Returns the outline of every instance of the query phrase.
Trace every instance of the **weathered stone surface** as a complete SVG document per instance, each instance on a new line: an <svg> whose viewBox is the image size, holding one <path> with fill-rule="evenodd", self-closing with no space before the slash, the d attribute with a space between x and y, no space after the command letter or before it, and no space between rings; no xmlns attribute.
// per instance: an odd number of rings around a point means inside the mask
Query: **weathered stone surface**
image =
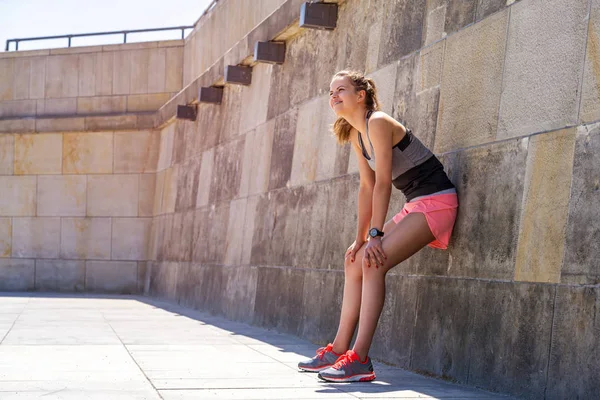
<svg viewBox="0 0 600 400"><path fill-rule="evenodd" d="M86 261L86 270L85 283L86 291L95 292L104 292L124 294L134 294L137 290L137 262L111 261Z"/></svg>
<svg viewBox="0 0 600 400"><path fill-rule="evenodd" d="M12 222L11 218L0 218L0 258L6 258L11 256L12 242Z"/></svg>
<svg viewBox="0 0 600 400"><path fill-rule="evenodd" d="M61 174L63 138L61 134L24 134L15 136L15 140L14 175L30 175Z"/></svg>
<svg viewBox="0 0 600 400"><path fill-rule="evenodd" d="M137 129L137 115L115 115L113 116L89 116L85 118L85 130L89 131L116 130L126 130Z"/></svg>
<svg viewBox="0 0 600 400"><path fill-rule="evenodd" d="M149 291L152 296L169 299L175 301L179 301L178 290L178 277L180 269L180 265L176 263L160 262L151 264L152 272L150 279L149 286L150 290Z"/></svg>
<svg viewBox="0 0 600 400"><path fill-rule="evenodd" d="M163 195L161 203L161 213L172 213L175 211L177 196L178 182L178 178L180 169L180 165L176 164L164 171L164 182Z"/></svg>
<svg viewBox="0 0 600 400"><path fill-rule="evenodd" d="M160 143L158 163L157 171L161 171L171 166L172 160L173 150L174 136L175 124L170 124L160 132Z"/></svg>
<svg viewBox="0 0 600 400"><path fill-rule="evenodd" d="M316 184L314 185L306 186L302 188L298 202L298 215L299 215L295 241L292 246L294 250L291 265L303 268L319 268L322 264L322 260L325 249L326 242L325 237L330 232L329 228L323 229L327 216L327 207L329 195L329 185L323 184Z"/></svg>
<svg viewBox="0 0 600 400"><path fill-rule="evenodd" d="M521 398L543 398L547 382L548 362L548 354L551 343L554 309L556 287L551 285L504 282L489 282L477 281L470 293L472 307L475 314L472 328L463 335L469 337L470 358L468 384L515 395ZM456 308L463 307L457 303Z"/></svg>
<svg viewBox="0 0 600 400"><path fill-rule="evenodd" d="M95 77L95 96L101 96L109 95L113 94L113 76L114 52L101 52L96 54Z"/></svg>
<svg viewBox="0 0 600 400"><path fill-rule="evenodd" d="M427 46L446 37L445 27L446 7L445 0L439 1L427 1L427 7L424 24L423 45Z"/></svg>
<svg viewBox="0 0 600 400"><path fill-rule="evenodd" d="M222 312L225 317L232 320L250 323L254 320L254 316L258 271L258 267L232 267L226 269L226 275L227 279L224 283Z"/></svg>
<svg viewBox="0 0 600 400"><path fill-rule="evenodd" d="M241 88L241 98L240 123L239 133L243 133L253 129L266 122L267 118L268 104L268 97L265 95L270 92L271 80L273 65L260 63L252 68L252 84L248 87Z"/></svg>
<svg viewBox="0 0 600 400"><path fill-rule="evenodd" d="M37 216L85 216L86 212L86 185L87 180L86 176L67 175L62 176L42 176L38 177L37 186Z"/></svg>
<svg viewBox="0 0 600 400"><path fill-rule="evenodd" d="M138 216L143 217L150 217L154 215L154 200L156 188L156 174L140 174L139 177L139 195L138 212Z"/></svg>
<svg viewBox="0 0 600 400"><path fill-rule="evenodd" d="M13 218L12 253L12 257L27 258L58 258L59 254L60 242L61 221L60 218L50 218L44 217L30 218L24 217L22 218Z"/></svg>
<svg viewBox="0 0 600 400"><path fill-rule="evenodd" d="M36 110L35 114L38 116L44 116L75 115L78 111L80 102L92 98L58 98L56 99L40 99L36 100Z"/></svg>
<svg viewBox="0 0 600 400"><path fill-rule="evenodd" d="M258 271L255 306L254 311L254 323L263 327L273 328L279 331L298 335L302 327L300 318L298 318L297 311L302 309L303 300L305 271L288 268L274 268L260 267Z"/></svg>
<svg viewBox="0 0 600 400"><path fill-rule="evenodd" d="M546 395L546 399L582 398L594 398L600 390L600 382L597 378L600 371L600 346L598 332L600 328L600 292L598 287L591 287L557 286L557 293L549 363Z"/></svg>
<svg viewBox="0 0 600 400"><path fill-rule="evenodd" d="M445 25L444 30L446 34L453 33L474 22L478 0L446 0L446 8Z"/></svg>
<svg viewBox="0 0 600 400"><path fill-rule="evenodd" d="M268 189L271 190L287 186L292 170L292 165L295 143L297 119L298 119L298 109L293 109L275 119L275 128L273 140L270 168L270 176Z"/></svg>
<svg viewBox="0 0 600 400"><path fill-rule="evenodd" d="M506 27L508 23L508 11L504 11L454 35L447 40L443 68L439 108L438 126L435 143L435 152L442 152L492 141L496 135L498 112L502 90L501 82L506 38Z"/></svg>
<svg viewBox="0 0 600 400"><path fill-rule="evenodd" d="M381 35L381 44L379 58L379 65L382 66L399 59L421 47L423 32L423 23L426 10L426 0L394 0L392 1L380 1L379 7L384 7L383 18L383 27Z"/></svg>
<svg viewBox="0 0 600 400"><path fill-rule="evenodd" d="M112 94L121 95L129 94L130 90L131 74L130 76L131 66L131 52L119 51L113 53L113 65L112 70L113 74L112 79Z"/></svg>
<svg viewBox="0 0 600 400"><path fill-rule="evenodd" d="M197 120L194 124L194 132L200 139L198 143L199 145L197 151L202 152L213 148L220 140L221 128L223 121L222 110L219 105L212 104L200 103L198 106Z"/></svg>
<svg viewBox="0 0 600 400"><path fill-rule="evenodd" d="M342 271L333 271L313 270L311 271L305 271L304 275L302 299L302 315L295 318L301 319L301 336L313 342L325 345L332 343L337 331L341 309L344 283L344 275Z"/></svg>
<svg viewBox="0 0 600 400"><path fill-rule="evenodd" d="M36 196L37 178L34 176L0 176L0 186L2 189L2 196L0 196L0 215L5 216L34 216L36 213Z"/></svg>
<svg viewBox="0 0 600 400"><path fill-rule="evenodd" d="M12 175L14 170L14 164L15 140L14 135L0 135L0 175Z"/></svg>
<svg viewBox="0 0 600 400"><path fill-rule="evenodd" d="M40 291L63 292L80 292L84 291L85 285L85 261L51 260L36 260L35 265L35 289Z"/></svg>
<svg viewBox="0 0 600 400"><path fill-rule="evenodd" d="M35 287L34 277L35 271L35 260L19 259L0 259L0 291L22 291L33 290Z"/></svg>
<svg viewBox="0 0 600 400"><path fill-rule="evenodd" d="M130 93L136 94L143 93L148 93L148 68L150 53L150 49L142 49L136 50L130 52Z"/></svg>
<svg viewBox="0 0 600 400"><path fill-rule="evenodd" d="M36 115L36 100L15 100L17 101L0 102L0 118L28 117L32 117Z"/></svg>
<svg viewBox="0 0 600 400"><path fill-rule="evenodd" d="M78 62L79 60L77 55L56 55L47 58L46 70L45 89L46 98L77 97L78 93L78 77L79 69Z"/></svg>
<svg viewBox="0 0 600 400"><path fill-rule="evenodd" d="M243 95L244 86L239 85L229 85L224 92L221 106L219 117L224 119L220 124L219 143L225 143L237 137L244 132L248 130L244 121L241 120ZM212 118L217 117L214 114Z"/></svg>
<svg viewBox="0 0 600 400"><path fill-rule="evenodd" d="M36 120L29 118L20 118L18 119L8 119L0 120L0 133L17 133L34 132L36 129Z"/></svg>
<svg viewBox="0 0 600 400"><path fill-rule="evenodd" d="M107 260L111 258L111 218L62 218L60 239L61 247L60 257L64 259L94 259L99 260L103 259Z"/></svg>
<svg viewBox="0 0 600 400"><path fill-rule="evenodd" d="M14 74L14 59L0 59L0 101L8 101L13 100L14 96L13 94Z"/></svg>
<svg viewBox="0 0 600 400"><path fill-rule="evenodd" d="M64 134L62 154L63 169L63 173L68 174L107 174L113 172L114 157L113 132L87 132L85 133L70 133Z"/></svg>
<svg viewBox="0 0 600 400"><path fill-rule="evenodd" d="M76 113L82 115L100 114L121 113L127 112L127 104L128 96L98 96L96 97L78 97L76 105ZM39 113L39 107L38 109L38 115Z"/></svg>
<svg viewBox="0 0 600 400"><path fill-rule="evenodd" d="M158 154L160 137L157 132L151 131L136 131L132 132L114 132L114 173L138 173L151 172L155 171L158 160Z"/></svg>
<svg viewBox="0 0 600 400"><path fill-rule="evenodd" d="M156 93L152 94L145 94L131 95L127 96L127 112L134 113L138 112L151 111L155 111L157 110L171 99L171 93Z"/></svg>
<svg viewBox="0 0 600 400"><path fill-rule="evenodd" d="M196 210L193 219L192 262L208 264L222 264L224 255L224 244L226 240L227 231L224 227L228 226L229 210L230 205L226 202L214 207Z"/></svg>
<svg viewBox="0 0 600 400"><path fill-rule="evenodd" d="M116 260L146 260L147 258L151 222L151 218L112 218L112 234L111 259Z"/></svg>
<svg viewBox="0 0 600 400"><path fill-rule="evenodd" d="M53 118L37 118L35 121L35 131L40 133L55 132L62 132L75 131L80 132L85 130L86 124L86 118L80 118L67 117L63 118L55 117Z"/></svg>
<svg viewBox="0 0 600 400"><path fill-rule="evenodd" d="M156 181L154 194L153 207L153 215L156 216L162 214L163 207L162 202L164 194L164 190L165 176L166 171L162 170L156 174Z"/></svg>
<svg viewBox="0 0 600 400"><path fill-rule="evenodd" d="M587 46L585 65L583 81L582 96L579 114L579 121L585 123L600 120L600 23L600 0L592 0L591 7Z"/></svg>
<svg viewBox="0 0 600 400"><path fill-rule="evenodd" d="M563 260L572 176L575 147L575 128L535 136L529 140L529 146L524 193L524 198L520 220L519 238L517 248L515 272L515 280L559 283Z"/></svg>
<svg viewBox="0 0 600 400"><path fill-rule="evenodd" d="M600 182L598 178L600 174L600 124L582 126L577 129L571 190L566 228L566 240L564 250L565 254L561 274L561 283L600 284L600 232L597 223L597 211L600 207L600 199L598 195L600 188Z"/></svg>
<svg viewBox="0 0 600 400"><path fill-rule="evenodd" d="M139 188L138 175L92 175L88 176L87 197L87 216L94 216L103 217L110 216L137 216L138 210L138 204Z"/></svg>
<svg viewBox="0 0 600 400"><path fill-rule="evenodd" d="M412 341L415 334L414 330L416 319L415 305L417 300L418 278L394 275L386 276L386 296L383 310L374 336L370 354L374 357L379 357L403 368L409 368L412 348Z"/></svg>
<svg viewBox="0 0 600 400"><path fill-rule="evenodd" d="M239 156L243 154L245 137L231 141L215 148L215 156L209 196L209 203L214 204L230 200L238 195L241 178L241 173L243 157ZM217 174L213 172L219 171Z"/></svg>
<svg viewBox="0 0 600 400"><path fill-rule="evenodd" d="M460 153L455 163L447 164L447 172L452 182L456 185L459 196L459 209L453 235L453 246L449 249L452 264L448 266L450 275L476 277L494 279L512 279L514 275L514 265L525 177L528 139L520 139L468 150Z"/></svg>
<svg viewBox="0 0 600 400"><path fill-rule="evenodd" d="M254 224L255 230L253 237L251 263L253 265L278 265L288 266L293 265L293 258L296 251L289 243L294 243L296 238L298 222L300 218L299 209L299 202L304 188L300 187L295 190L282 189L262 196L257 206Z"/></svg>
<svg viewBox="0 0 600 400"><path fill-rule="evenodd" d="M212 172L214 160L214 149L210 149L202 153L200 169L198 181L198 185L196 203L196 207L200 207L208 205L210 196L210 191L212 176Z"/></svg>
<svg viewBox="0 0 600 400"><path fill-rule="evenodd" d="M444 378L450 378L460 383L467 383L468 375L470 337L466 333L472 331L475 311L471 301L474 281L467 280L436 278L419 278L417 285L416 323L414 327L414 333L410 367L414 370L435 375Z"/></svg>
<svg viewBox="0 0 600 400"><path fill-rule="evenodd" d="M581 64L585 51L585 33L588 25L582 22L586 20L589 3L560 0L549 2L540 0L520 1L511 8L511 14L502 87L503 86L497 137L501 139L561 128L567 125L574 125L577 120L577 112L582 75Z"/></svg>
<svg viewBox="0 0 600 400"><path fill-rule="evenodd" d="M271 120L265 124L261 125L254 130L246 133L243 157L242 170L242 174L239 191L239 196L244 197L256 194L260 194L267 191L269 183L271 159L275 124L275 120Z"/></svg>
<svg viewBox="0 0 600 400"><path fill-rule="evenodd" d="M181 89L183 84L182 80L183 72L183 46L178 47L170 47L166 48L166 78L165 89L169 92L177 92Z"/></svg>
<svg viewBox="0 0 600 400"><path fill-rule="evenodd" d="M244 238L243 239L244 230L241 225L245 219L246 204L247 202L246 198L241 199L237 199L230 202L226 241L225 244L223 264L228 265L240 265Z"/></svg>
<svg viewBox="0 0 600 400"><path fill-rule="evenodd" d="M95 96L95 85L96 77L95 79L96 55L98 53L79 54L79 63L78 86L78 96Z"/></svg>
<svg viewBox="0 0 600 400"><path fill-rule="evenodd" d="M185 211L196 207L196 200L198 195L199 183L199 178L201 167L201 159L197 157L188 160L182 164L179 170L177 186L177 194L175 206L175 211Z"/></svg>
<svg viewBox="0 0 600 400"><path fill-rule="evenodd" d="M184 212L180 212L173 214L170 235L166 244L165 252L168 259L178 261L191 261L192 255L192 250L194 234L194 215L195 211L192 210Z"/></svg>
<svg viewBox="0 0 600 400"><path fill-rule="evenodd" d="M165 91L166 83L166 48L159 48L157 49L152 49L149 54L148 73L148 93L160 93Z"/></svg>
<svg viewBox="0 0 600 400"><path fill-rule="evenodd" d="M246 208L244 211L244 221L242 229L243 230L242 237L242 250L240 258L240 265L250 265L253 243L253 239L255 232L255 226L257 207L261 197L261 195L255 195L247 198L246 201Z"/></svg>
<svg viewBox="0 0 600 400"><path fill-rule="evenodd" d="M505 0L478 0L477 5L476 20L477 22L498 11L502 10L509 2Z"/></svg>

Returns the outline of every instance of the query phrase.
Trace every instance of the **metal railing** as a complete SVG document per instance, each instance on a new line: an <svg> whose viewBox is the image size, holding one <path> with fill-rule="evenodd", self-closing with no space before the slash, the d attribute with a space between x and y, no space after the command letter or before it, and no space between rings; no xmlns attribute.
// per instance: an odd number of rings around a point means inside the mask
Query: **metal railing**
<svg viewBox="0 0 600 400"><path fill-rule="evenodd" d="M123 43L127 43L127 34L150 32L163 31L181 30L181 39L185 38L185 29L193 29L195 25L191 26L168 27L162 28L128 30L104 32L100 32L79 34L71 34L52 36L10 39L6 40L6 46L5 51L10 51L10 43L15 42L15 51L19 51L19 42L42 40L59 39L68 39L68 47L71 47L72 38L81 37L123 34Z"/></svg>

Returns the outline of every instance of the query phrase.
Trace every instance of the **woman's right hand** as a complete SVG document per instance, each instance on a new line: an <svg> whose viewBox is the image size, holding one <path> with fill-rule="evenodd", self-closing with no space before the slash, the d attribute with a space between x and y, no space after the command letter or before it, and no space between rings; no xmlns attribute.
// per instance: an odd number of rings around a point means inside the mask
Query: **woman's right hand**
<svg viewBox="0 0 600 400"><path fill-rule="evenodd" d="M345 259L349 258L351 262L355 262L355 256L358 251L363 246L366 241L364 240L356 239L350 246L347 250L345 254Z"/></svg>

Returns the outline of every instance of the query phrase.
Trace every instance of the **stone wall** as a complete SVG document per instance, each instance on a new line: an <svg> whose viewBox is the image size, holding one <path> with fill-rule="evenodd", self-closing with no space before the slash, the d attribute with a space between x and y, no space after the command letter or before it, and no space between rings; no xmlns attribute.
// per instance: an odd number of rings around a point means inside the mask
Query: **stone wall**
<svg viewBox="0 0 600 400"><path fill-rule="evenodd" d="M148 242L153 212L155 171L158 155L158 132L139 131L106 131L84 132L4 134L0 135L0 244L0 290L91 291L137 293L143 290Z"/></svg>
<svg viewBox="0 0 600 400"><path fill-rule="evenodd" d="M337 329L343 282L343 254L356 232L357 163L347 147L338 147L327 129L335 118L326 103L330 76L342 67L366 70L377 82L385 111L404 121L439 156L458 189L461 207L449 251L425 249L395 268L387 278L386 303L372 349L372 356L417 371L525 398L592 398L598 392L598 341L600 292L598 191L600 138L599 56L600 0L522 0L352 1L342 3L336 31L304 30L287 40L286 62L280 66L256 64L250 87L227 85L222 106L199 104L197 122L178 121L163 128L155 198L164 200L152 228L149 293L231 318L295 334L321 344L332 340ZM390 216L402 207L402 195L396 192L391 201Z"/></svg>
<svg viewBox="0 0 600 400"><path fill-rule="evenodd" d="M41 117L133 113L155 111L182 89L183 40L160 42L136 43L128 44L0 53L0 118L29 117Z"/></svg>

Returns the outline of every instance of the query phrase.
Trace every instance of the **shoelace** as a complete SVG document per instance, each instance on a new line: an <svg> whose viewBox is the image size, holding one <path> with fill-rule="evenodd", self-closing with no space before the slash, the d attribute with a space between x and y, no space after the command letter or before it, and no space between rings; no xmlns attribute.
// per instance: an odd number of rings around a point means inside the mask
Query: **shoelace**
<svg viewBox="0 0 600 400"><path fill-rule="evenodd" d="M328 352L332 351L332 346L331 344L327 346L319 348L316 353L319 358L319 359L323 359L324 356L326 352Z"/></svg>
<svg viewBox="0 0 600 400"><path fill-rule="evenodd" d="M338 369L338 370L345 366L352 361L352 360L349 354L347 353L345 353L338 358L333 366L334 369Z"/></svg>

